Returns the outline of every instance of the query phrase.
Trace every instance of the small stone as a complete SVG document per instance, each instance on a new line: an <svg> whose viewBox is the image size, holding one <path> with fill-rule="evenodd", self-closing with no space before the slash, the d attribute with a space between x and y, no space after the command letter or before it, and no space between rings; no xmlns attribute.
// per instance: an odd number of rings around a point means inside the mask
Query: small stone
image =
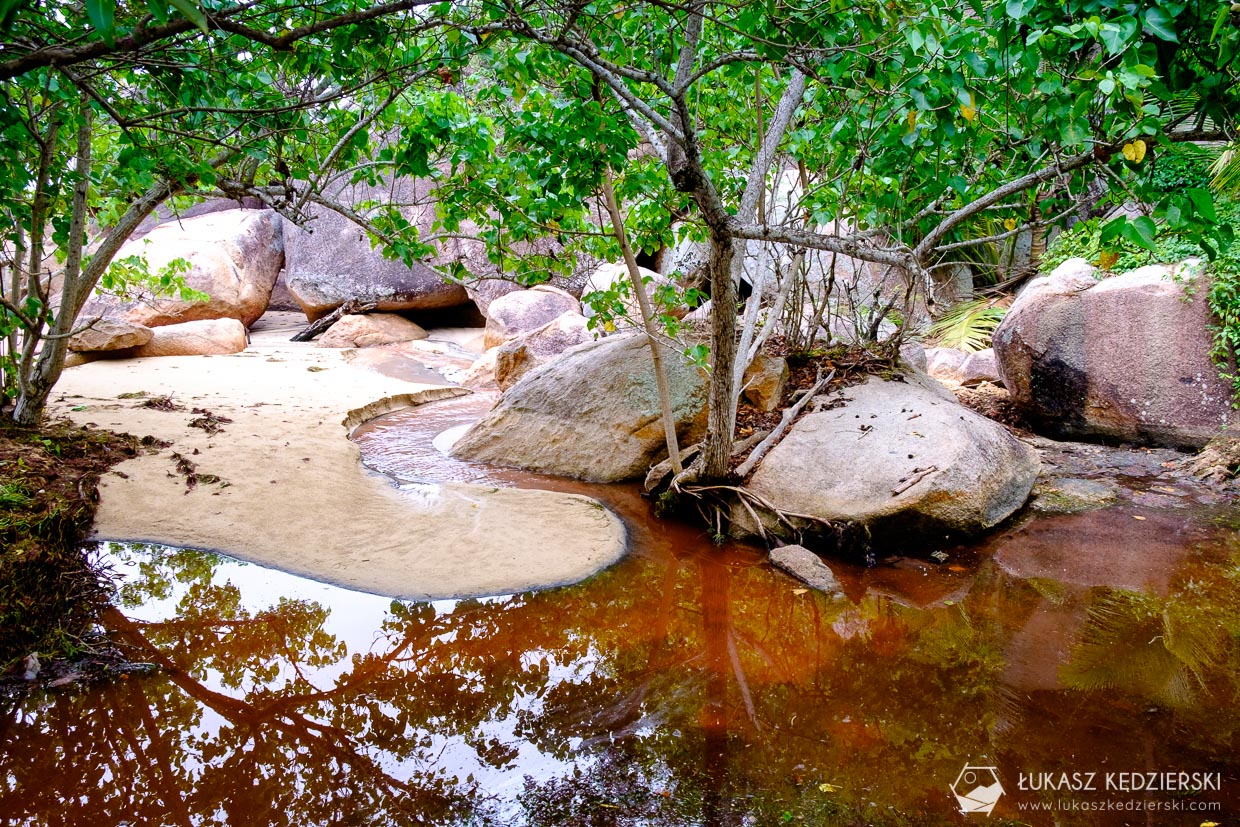
<svg viewBox="0 0 1240 827"><path fill-rule="evenodd" d="M811 587L840 600L845 597L842 587L830 567L826 565L818 555L800 545L790 545L774 549L770 553L770 560L776 566Z"/></svg>
<svg viewBox="0 0 1240 827"><path fill-rule="evenodd" d="M789 371L786 358L758 354L744 374L742 399L765 413L772 411L778 407L789 377Z"/></svg>
<svg viewBox="0 0 1240 827"><path fill-rule="evenodd" d="M1111 486L1092 480L1072 478L1061 478L1040 483L1037 488L1033 509L1044 512L1069 514L1095 510L1107 507L1115 503L1117 498L1116 492Z"/></svg>
<svg viewBox="0 0 1240 827"><path fill-rule="evenodd" d="M41 669L41 664L39 659L37 653L31 653L23 660L23 679L26 681L32 681L36 679Z"/></svg>

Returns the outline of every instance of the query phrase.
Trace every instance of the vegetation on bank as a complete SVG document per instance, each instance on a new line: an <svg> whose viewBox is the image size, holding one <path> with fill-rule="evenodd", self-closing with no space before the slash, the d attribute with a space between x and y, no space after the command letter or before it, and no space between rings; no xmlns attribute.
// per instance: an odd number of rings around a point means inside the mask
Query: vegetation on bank
<svg viewBox="0 0 1240 827"><path fill-rule="evenodd" d="M147 443L132 436L79 427L67 422L52 422L37 431L0 423L0 677L37 671L36 663L88 656L97 649L93 626L100 611L108 606L111 592L107 582L93 566L83 545L95 515L99 477L118 462L137 455Z"/></svg>
<svg viewBox="0 0 1240 827"><path fill-rule="evenodd" d="M1240 200L1237 193L1210 193L1212 164L1218 154L1199 147L1186 147L1153 163L1149 176L1164 196L1149 207L1150 216L1146 218L1159 232L1150 236L1109 230L1109 223L1100 217L1080 222L1054 240L1039 268L1047 273L1070 258L1082 257L1106 273L1120 273L1151 264L1180 262L1191 257L1201 257L1208 282L1205 298L1215 319L1213 357L1221 376L1232 384L1240 400L1240 372L1236 371L1236 357L1240 350ZM1196 211L1220 230L1213 239L1204 241L1186 229L1184 217L1171 201L1171 193L1187 193Z"/></svg>

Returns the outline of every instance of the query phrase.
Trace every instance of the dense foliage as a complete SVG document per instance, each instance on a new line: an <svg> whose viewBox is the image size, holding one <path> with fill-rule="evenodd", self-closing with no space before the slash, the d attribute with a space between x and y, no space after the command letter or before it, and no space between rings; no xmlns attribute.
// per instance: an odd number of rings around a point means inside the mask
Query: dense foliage
<svg viewBox="0 0 1240 827"><path fill-rule="evenodd" d="M734 426L737 378L780 316L823 322L840 316L868 338L876 335L883 317L931 301L962 263L975 270L1002 266L981 251L1026 235L1038 242L1050 229L1123 197L1156 203L1154 215L1108 222L1100 237L1153 250L1160 227L1216 252L1229 240L1200 181L1172 188L1147 172L1179 143L1234 137L1240 102L1237 80L1240 30L1225 3L1165 0L1139 5L1113 0L947 0L925 4L687 4L398 2L369 7L345 0L275 2L252 6L151 2L147 8L95 1L5 6L3 129L0 192L10 212L5 243L16 255L7 268L5 325L25 333L9 340L19 421L38 418L82 298L98 281L133 223L169 198L247 194L301 221L341 184L420 179L435 189L435 226L419 228L397 204L333 205L364 225L394 257L442 261L438 241L463 236L480 239L499 268L530 281L579 271L589 259L617 260L619 243L599 193L612 179L632 246L651 261L672 254L671 267L723 308L740 308L735 286L743 279L754 288L739 321L731 311L712 314L710 431L702 456L707 477L725 472ZM103 242L82 260L87 223L105 233ZM49 302L61 260L69 301ZM57 265L43 265L48 239L57 247ZM698 299L671 289L664 304Z"/></svg>

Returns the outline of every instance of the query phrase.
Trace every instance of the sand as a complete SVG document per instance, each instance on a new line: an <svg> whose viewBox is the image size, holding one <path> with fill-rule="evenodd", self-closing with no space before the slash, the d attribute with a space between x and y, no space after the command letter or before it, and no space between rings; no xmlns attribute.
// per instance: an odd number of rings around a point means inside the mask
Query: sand
<svg viewBox="0 0 1240 827"><path fill-rule="evenodd" d="M366 469L347 432L364 420L385 412L465 391L384 375L339 351L289 342L296 316L266 317L252 332L250 348L232 356L174 357L98 361L67 369L53 393L52 413L96 426L169 441L173 446L123 463L104 477L94 532L97 539L150 542L218 551L234 557L367 592L400 598L425 599L503 594L577 582L620 559L625 549L625 530L619 519L595 500L571 494L450 484L401 491L387 478ZM215 436L189 426L195 406L234 420ZM139 399L120 399L121 394L172 395L186 410L171 412L141 408ZM221 478L188 491L184 476L176 473L176 452L195 464L197 473Z"/></svg>

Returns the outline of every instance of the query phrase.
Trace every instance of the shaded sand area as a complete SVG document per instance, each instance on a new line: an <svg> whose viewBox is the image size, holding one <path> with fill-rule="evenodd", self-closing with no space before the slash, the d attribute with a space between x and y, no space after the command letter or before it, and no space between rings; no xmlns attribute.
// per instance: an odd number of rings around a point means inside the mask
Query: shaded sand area
<svg viewBox="0 0 1240 827"><path fill-rule="evenodd" d="M463 393L461 389L433 386L429 370L416 381L382 375L338 351L287 341L297 327L294 317L281 314L258 322L246 352L229 356L175 357L99 361L66 370L54 393L52 411L95 426L168 440L172 446L122 464L104 477L94 535L100 539L144 541L217 550L236 557L372 593L404 598L459 597L509 593L579 581L624 556L624 525L597 501L573 494L458 484L422 485L397 489L389 479L364 468L347 431L369 418L394 409ZM200 417L195 407L232 420L213 435L189 424ZM137 393L171 395L181 410L143 408L144 398L120 398ZM193 464L199 483L190 489L180 458Z"/></svg>

